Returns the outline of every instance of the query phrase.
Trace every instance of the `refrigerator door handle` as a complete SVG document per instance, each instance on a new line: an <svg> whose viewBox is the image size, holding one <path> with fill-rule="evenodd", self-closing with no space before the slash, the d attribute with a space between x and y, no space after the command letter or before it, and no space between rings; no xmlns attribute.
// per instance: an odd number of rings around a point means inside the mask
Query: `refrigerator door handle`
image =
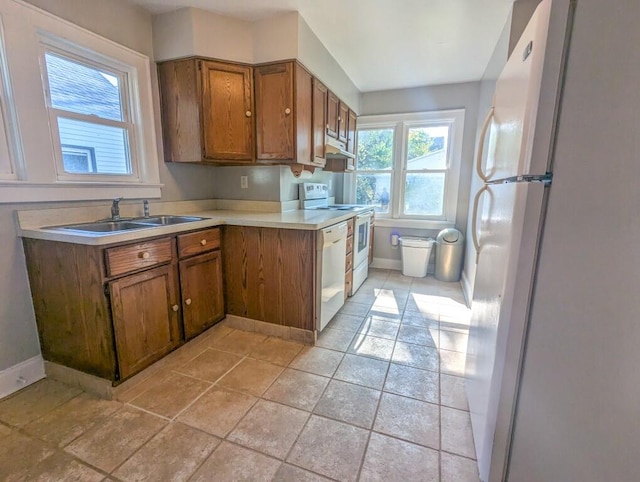
<svg viewBox="0 0 640 482"><path fill-rule="evenodd" d="M476 256L475 262L478 263L480 252L480 245L477 230L477 219L479 204L479 200L483 193L489 189L489 185L484 185L476 194L474 198L473 210L472 215L472 224L471 231L474 248L475 248Z"/></svg>
<svg viewBox="0 0 640 482"><path fill-rule="evenodd" d="M483 182L487 182L489 178L482 170L482 166L484 146L485 138L492 119L494 115L494 107L491 107L484 121L478 142L478 146L476 158L476 171L478 175Z"/></svg>

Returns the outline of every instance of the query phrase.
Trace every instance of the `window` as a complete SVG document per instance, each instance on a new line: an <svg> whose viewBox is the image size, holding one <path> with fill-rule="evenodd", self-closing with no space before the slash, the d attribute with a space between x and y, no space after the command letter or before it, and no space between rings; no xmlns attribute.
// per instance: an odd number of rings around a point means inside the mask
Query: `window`
<svg viewBox="0 0 640 482"><path fill-rule="evenodd" d="M354 190L356 203L373 205L381 218L427 220L443 223L455 223L464 114L462 110L411 114L402 114L382 116L364 116L359 118L356 173Z"/></svg>
<svg viewBox="0 0 640 482"><path fill-rule="evenodd" d="M57 151L59 179L75 179L81 176L91 175L134 176L135 172L131 157L130 141L133 137L133 126L126 106L129 95L127 73L56 50L50 46L46 46L44 55L46 70L45 87L52 130L57 132Z"/></svg>

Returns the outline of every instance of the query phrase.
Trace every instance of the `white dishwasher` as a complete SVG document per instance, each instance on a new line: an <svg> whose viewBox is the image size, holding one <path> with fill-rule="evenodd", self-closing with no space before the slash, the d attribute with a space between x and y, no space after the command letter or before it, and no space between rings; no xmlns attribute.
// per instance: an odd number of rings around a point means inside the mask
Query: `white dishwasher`
<svg viewBox="0 0 640 482"><path fill-rule="evenodd" d="M346 242L348 229L347 223L343 222L318 231L317 247L318 246L317 270L318 276L317 285L318 289L317 298L317 330L321 331L344 304L345 294L345 274Z"/></svg>

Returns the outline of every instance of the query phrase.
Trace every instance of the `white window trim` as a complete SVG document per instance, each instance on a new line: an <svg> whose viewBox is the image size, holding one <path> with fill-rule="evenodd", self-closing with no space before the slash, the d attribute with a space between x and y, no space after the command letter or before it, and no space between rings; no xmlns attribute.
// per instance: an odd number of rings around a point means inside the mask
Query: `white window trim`
<svg viewBox="0 0 640 482"><path fill-rule="evenodd" d="M465 109L448 110L401 114L397 114L362 116L358 118L358 130L394 128L393 166L391 173L390 213L376 213L376 224L381 226L437 229L454 226L456 221L460 175ZM406 134L409 128L426 124L441 125L445 124L450 126L450 134L447 159L449 166L446 178L444 201L444 214L440 216L428 216L408 215L402 214L402 201L404 197L404 186L407 170L404 160L406 147ZM351 201L355 203L356 177L358 172L357 166L349 188Z"/></svg>
<svg viewBox="0 0 640 482"><path fill-rule="evenodd" d="M0 202L29 202L107 199L119 196L139 198L159 198L161 193L151 79L151 62L148 57L19 0L0 0L0 14L4 27L7 74L13 90L12 100L17 112L17 127L20 133L19 144L25 159L23 170L17 169L16 179L0 179ZM125 179L118 175L80 175L81 179L72 179L65 176L58 177L57 163L61 153L54 139L58 137L57 128L51 124L42 82L41 40L45 39L58 39L66 52L71 45L86 58L89 52L101 65L100 59L110 59L123 70L122 65L131 68L131 97L127 102L135 138L129 148L136 153L138 164L135 178Z"/></svg>

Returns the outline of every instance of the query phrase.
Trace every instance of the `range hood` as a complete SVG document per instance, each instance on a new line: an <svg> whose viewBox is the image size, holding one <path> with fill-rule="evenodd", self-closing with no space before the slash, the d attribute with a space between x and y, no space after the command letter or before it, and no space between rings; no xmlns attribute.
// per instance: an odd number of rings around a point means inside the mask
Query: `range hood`
<svg viewBox="0 0 640 482"><path fill-rule="evenodd" d="M347 151L346 152L346 147L343 143L332 138L327 138L325 148L325 155L327 159L355 159L355 155Z"/></svg>

